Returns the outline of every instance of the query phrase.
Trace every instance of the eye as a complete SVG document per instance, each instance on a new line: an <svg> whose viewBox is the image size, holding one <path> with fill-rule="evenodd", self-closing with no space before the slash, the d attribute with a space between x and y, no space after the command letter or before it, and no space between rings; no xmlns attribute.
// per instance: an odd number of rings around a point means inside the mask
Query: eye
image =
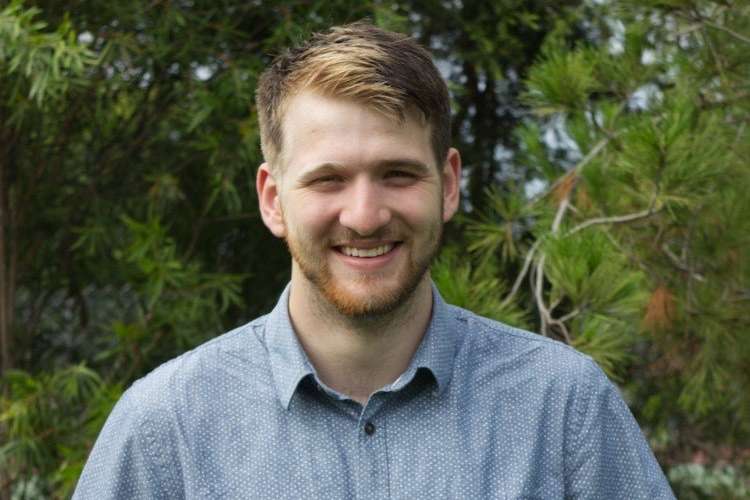
<svg viewBox="0 0 750 500"><path fill-rule="evenodd" d="M332 175L327 175L321 176L311 180L310 184L315 185L331 185L343 182L343 177L336 175L330 174Z"/></svg>
<svg viewBox="0 0 750 500"><path fill-rule="evenodd" d="M392 170L394 171L390 171L386 174L387 178L388 176L393 177L415 177L413 176L415 175L410 172L405 171L401 170Z"/></svg>
<svg viewBox="0 0 750 500"><path fill-rule="evenodd" d="M386 173L384 177L389 183L394 184L398 186L405 186L411 184L417 180L417 176L413 173L409 171L403 170L391 170Z"/></svg>

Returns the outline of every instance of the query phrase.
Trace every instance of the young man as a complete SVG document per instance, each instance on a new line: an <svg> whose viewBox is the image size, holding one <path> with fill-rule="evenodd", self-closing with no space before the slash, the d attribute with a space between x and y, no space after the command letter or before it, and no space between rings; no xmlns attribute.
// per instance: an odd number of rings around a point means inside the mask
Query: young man
<svg viewBox="0 0 750 500"><path fill-rule="evenodd" d="M292 279L273 312L165 364L132 386L115 408L95 445L74 498L405 498L674 498L662 473L619 393L591 360L565 345L485 319L444 303L430 280L429 266L438 249L442 226L457 211L461 163L458 151L449 147L450 115L447 89L426 51L409 38L358 22L316 35L304 45L278 57L261 78L257 98L265 160L258 171L257 188L262 218L274 235L285 239L292 255Z"/></svg>

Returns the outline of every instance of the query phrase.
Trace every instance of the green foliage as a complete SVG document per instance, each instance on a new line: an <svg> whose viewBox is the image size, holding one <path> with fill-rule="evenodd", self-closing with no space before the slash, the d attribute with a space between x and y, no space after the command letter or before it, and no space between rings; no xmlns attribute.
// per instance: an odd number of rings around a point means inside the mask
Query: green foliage
<svg viewBox="0 0 750 500"><path fill-rule="evenodd" d="M412 33L434 50L453 90L457 110L454 137L467 162L472 205L479 210L485 202L484 189L508 162L495 153L516 143L513 127L523 112L517 101L521 78L534 59L546 33L563 18L575 19L577 1L566 2L555 18L543 2L435 3L326 1L251 3L223 2L107 2L70 8L62 2L14 0L0 9L0 239L0 274L4 280L0 303L14 312L11 321L0 318L0 345L10 345L9 359L0 361L0 373L13 367L28 380L40 383L38 398L52 398L49 378L81 363L99 375L98 389L68 403L86 411L56 425L54 412L43 413L60 446L42 446L34 428L0 426L1 441L16 443L5 451L12 467L0 470L0 484L11 479L18 495L68 496L101 423L121 390L165 360L268 310L288 277L289 257L283 245L269 234L258 217L254 188L256 167L262 162L253 97L258 76L274 54L318 29L367 17L386 27ZM474 271L464 264L461 284L450 298L494 317L524 326L526 314L513 302L500 307L491 299L506 292L502 279L483 279L493 272L488 265ZM506 250L509 263L527 248L512 237ZM491 251L477 247L474 254L480 262ZM17 402L8 396L0 407L3 413ZM520 214L513 227L525 224L526 214Z"/></svg>
<svg viewBox="0 0 750 500"><path fill-rule="evenodd" d="M750 286L750 137L748 96L750 7L738 2L563 2L550 9L548 2L505 0L482 2L319 1L254 3L250 2L103 2L70 8L59 2L13 0L0 9L0 226L3 230L0 299L14 314L7 324L12 356L0 380L0 481L13 479L18 496L68 497L94 438L122 389L166 359L268 310L288 277L288 253L261 225L254 192L255 168L262 162L253 97L257 77L275 53L321 27L367 17L384 26L412 33L436 53L454 98L454 143L461 151L465 167L465 214L445 231L449 244L434 267L434 279L447 300L493 318L567 342L589 354L623 385L665 464L674 466L669 477L681 495L730 497L747 489L746 447L750 437L748 301ZM688 464L697 448L712 460L700 470ZM525 191L535 186L543 190L530 198Z"/></svg>
<svg viewBox="0 0 750 500"><path fill-rule="evenodd" d="M610 316L594 313L590 313L581 316L574 321L573 329L578 333L571 343L574 347L591 356L607 374L610 377L618 381L623 381L622 373L623 369L632 359L631 349L636 339L635 332L632 323Z"/></svg>
<svg viewBox="0 0 750 500"><path fill-rule="evenodd" d="M556 45L548 45L542 55L542 60L530 69L527 82L528 90L523 96L524 101L537 113L542 116L562 112L574 111L585 107L591 92L595 91L594 66L592 62L592 53L583 49L572 51L567 51Z"/></svg>
<svg viewBox="0 0 750 500"><path fill-rule="evenodd" d="M743 472L734 466L729 466L710 468L698 463L690 463L676 466L669 471L669 478L671 482L677 485L675 492L680 499L693 500L699 500L715 498L740 499L750 497L750 488L742 477Z"/></svg>
<svg viewBox="0 0 750 500"><path fill-rule="evenodd" d="M72 365L54 372L42 373L34 376L21 371L7 371L0 382L5 390L5 394L0 400L0 424L5 428L9 437L0 449L0 467L12 474L28 478L17 487L39 489L39 496L44 496L44 491L50 484L56 484L64 491L70 492L74 485L87 451L79 446L81 438L92 441L121 392L119 388L106 386L97 374L83 365ZM41 471L49 471L51 477L47 478L37 476ZM50 479L48 483L39 479Z"/></svg>
<svg viewBox="0 0 750 500"><path fill-rule="evenodd" d="M748 291L750 287L750 204L747 195L750 179L746 158L750 157L748 76L750 72L750 6L740 3L630 1L592 5L587 21L599 34L579 43L565 43L563 27L551 33L536 64L529 70L523 99L533 112L515 132L519 142L517 163L534 174L545 191L528 200L517 188L511 197L498 190L500 201L489 198L492 210L473 215L466 224L468 247L497 268L495 276L521 285L516 294L496 298L504 304L509 296L539 321L541 333L569 343L592 356L608 373L624 384L642 424L652 431L661 460L676 465L669 477L686 498L747 496L747 444L750 440L750 396ZM706 466L689 465L693 453L709 458Z"/></svg>
<svg viewBox="0 0 750 500"><path fill-rule="evenodd" d="M486 266L472 266L470 261L461 258L456 248L445 248L432 268L432 277L442 296L448 303L468 309L478 314L521 328L528 328L526 313L513 302L503 303L497 299L507 293L506 285Z"/></svg>
<svg viewBox="0 0 750 500"><path fill-rule="evenodd" d="M14 0L0 12L0 63L5 77L10 77L13 85L5 91L7 98L14 100L11 107L14 111L9 118L11 123L20 121L24 110L28 105L24 99L29 99L37 106L41 106L49 100L63 96L72 84L79 84L86 70L97 62L96 54L77 42L71 24L66 18L53 33L48 33L43 30L48 26L45 22L37 20L42 10L33 7L25 9L21 0Z"/></svg>
<svg viewBox="0 0 750 500"><path fill-rule="evenodd" d="M542 128L538 122L529 120L521 124L515 130L519 143L518 162L539 175L546 181L550 183L554 181L560 174L559 167L552 162L550 157L550 153L543 140L542 133Z"/></svg>
<svg viewBox="0 0 750 500"><path fill-rule="evenodd" d="M597 312L614 318L631 319L638 316L645 302L645 284L642 274L639 270L630 268L627 259L603 232L592 229L560 237L554 236L544 240L543 251L547 257L545 270L552 287L550 294L553 300L559 300L564 297L576 305L579 310Z"/></svg>
<svg viewBox="0 0 750 500"><path fill-rule="evenodd" d="M463 218L465 223L465 231L468 241L468 250L478 257L483 266L487 264L495 257L499 255L505 263L518 258L521 249L517 240L517 235L523 228L530 214L521 189L511 189L510 194L505 194L494 186L487 189L486 194L487 201L485 211L474 218Z"/></svg>

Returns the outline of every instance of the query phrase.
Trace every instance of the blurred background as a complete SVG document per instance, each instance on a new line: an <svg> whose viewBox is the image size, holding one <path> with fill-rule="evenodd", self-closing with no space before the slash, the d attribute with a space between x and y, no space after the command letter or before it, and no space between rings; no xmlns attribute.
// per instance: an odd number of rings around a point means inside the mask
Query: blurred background
<svg viewBox="0 0 750 500"><path fill-rule="evenodd" d="M572 345L593 357L621 388L679 498L750 498L750 3L738 0L483 0L355 0L239 1L219 0L79 1L0 1L0 499L64 498L70 495L98 431L123 389L164 361L270 310L289 277L289 257L283 243L271 237L258 216L253 177L261 160L253 94L259 74L277 52L328 26L366 18L385 28L410 33L430 48L451 89L454 113L453 139L465 161L462 214L446 227L445 243L432 274L447 301Z"/></svg>

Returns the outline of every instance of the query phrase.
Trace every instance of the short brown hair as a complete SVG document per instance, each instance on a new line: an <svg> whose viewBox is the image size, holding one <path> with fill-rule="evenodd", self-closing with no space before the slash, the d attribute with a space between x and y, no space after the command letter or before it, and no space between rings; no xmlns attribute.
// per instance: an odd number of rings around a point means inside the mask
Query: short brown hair
<svg viewBox="0 0 750 500"><path fill-rule="evenodd" d="M316 90L328 95L351 98L398 120L405 120L407 110L416 109L431 128L432 147L439 167L445 159L450 145L450 105L447 87L432 60L430 53L413 39L405 35L384 30L364 21L331 28L325 32L313 34L306 42L277 56L261 76L257 87L256 98L261 136L261 145L265 159L273 166L282 150L282 123L285 102L290 95L304 89Z"/></svg>

